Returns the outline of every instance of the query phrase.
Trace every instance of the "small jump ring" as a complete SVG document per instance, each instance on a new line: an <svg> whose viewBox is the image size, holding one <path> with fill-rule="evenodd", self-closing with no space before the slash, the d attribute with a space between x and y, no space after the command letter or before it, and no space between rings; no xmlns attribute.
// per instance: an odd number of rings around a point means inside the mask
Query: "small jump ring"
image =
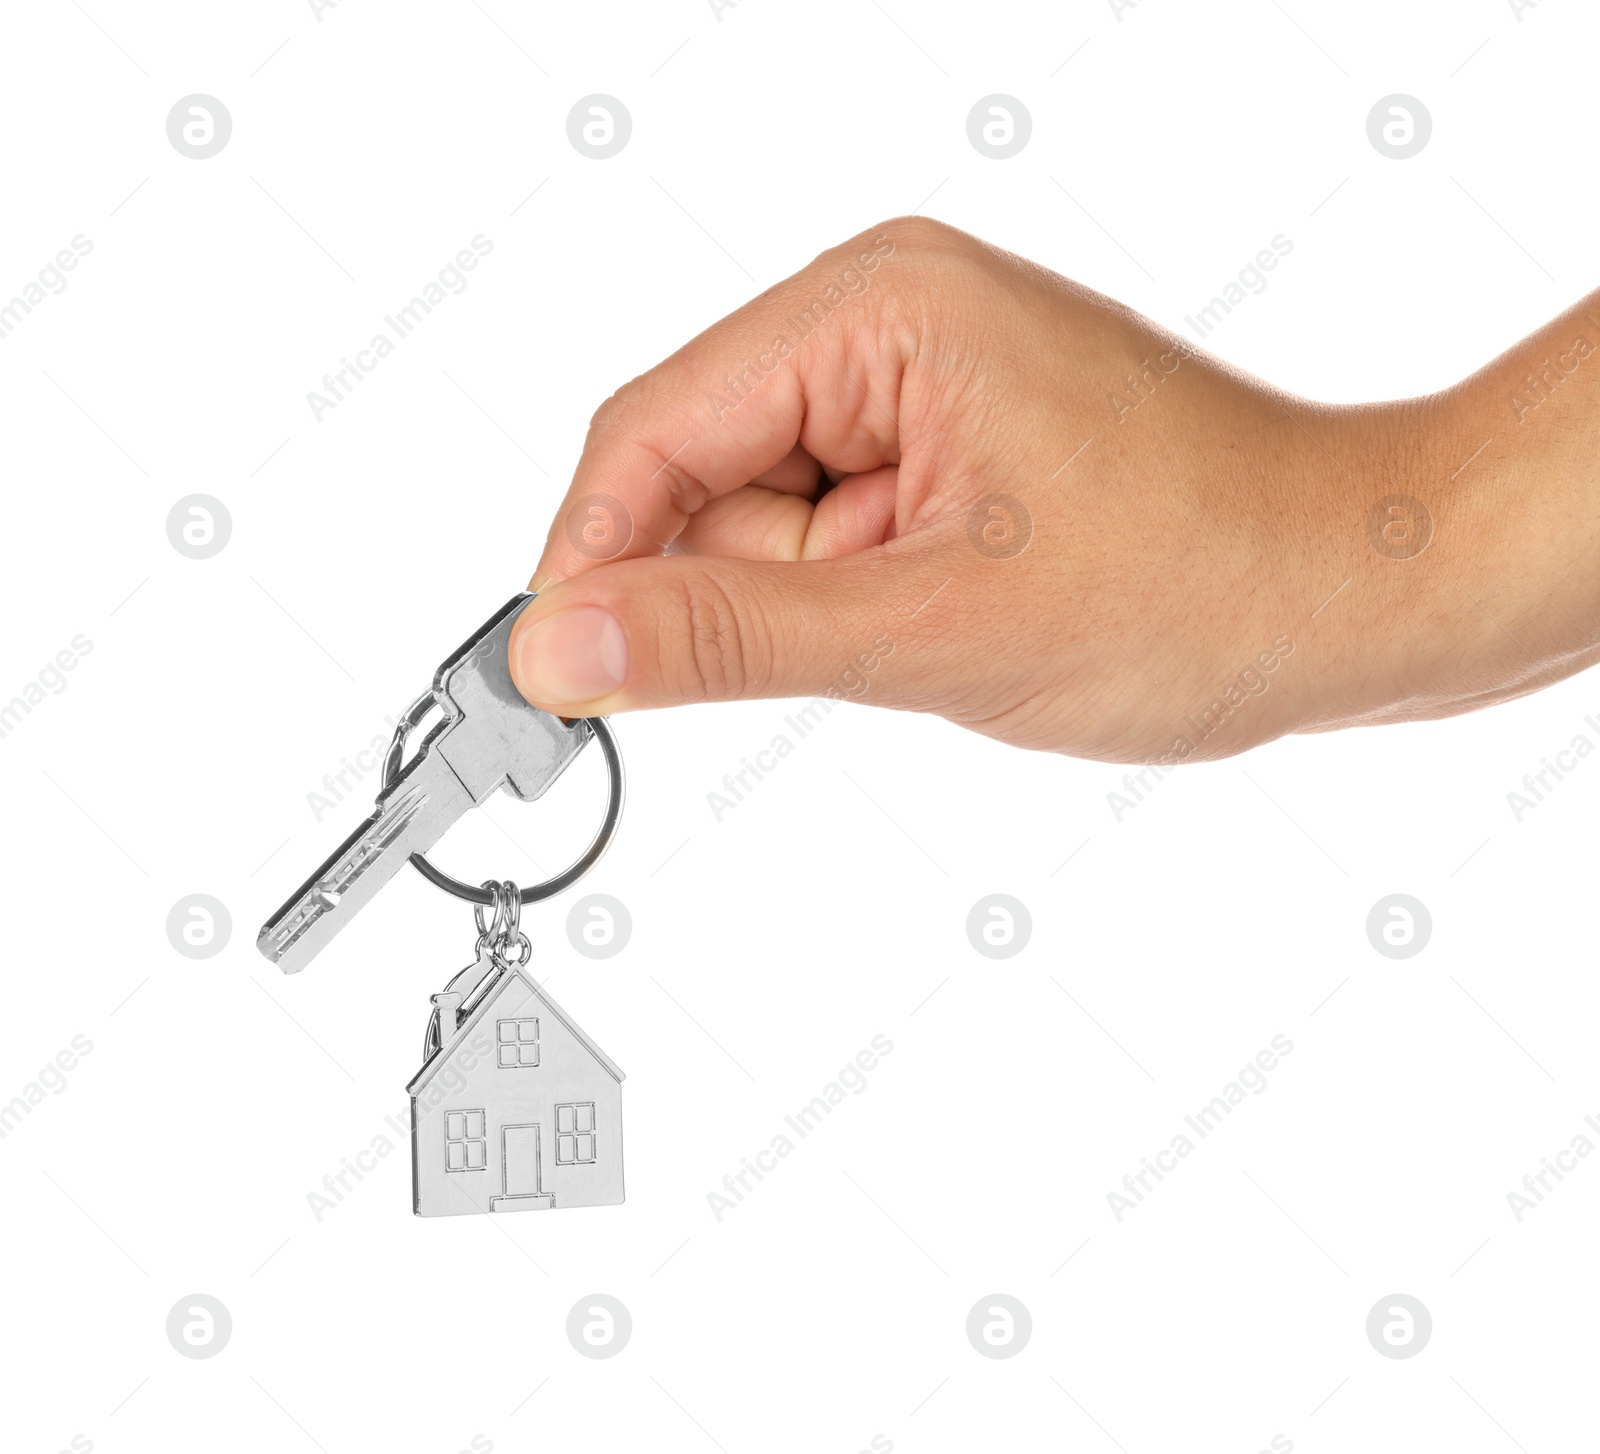
<svg viewBox="0 0 1600 1454"><path fill-rule="evenodd" d="M531 957L531 942L526 934L520 933L513 938L502 941L494 951L497 961L508 967L520 967L526 965Z"/></svg>
<svg viewBox="0 0 1600 1454"><path fill-rule="evenodd" d="M619 748L608 720L602 717L575 720L588 728L600 747L607 769L609 784L607 804L600 828L584 853L565 870L542 883L520 889L516 896L518 908L556 895L574 884L596 864L610 846L619 824L625 795L624 773ZM421 695L405 712L396 728L383 763L382 785L386 788L399 772L406 739L436 705L432 692ZM421 852L410 855L410 862L435 886L476 906L493 907L497 901L492 880L477 888L437 869Z"/></svg>
<svg viewBox="0 0 1600 1454"><path fill-rule="evenodd" d="M498 881L488 880L483 883L482 888L489 891L492 897L493 916L492 923L486 927L484 919L486 904L474 903L474 916L480 943L486 944L500 940L507 932L508 905L504 888Z"/></svg>

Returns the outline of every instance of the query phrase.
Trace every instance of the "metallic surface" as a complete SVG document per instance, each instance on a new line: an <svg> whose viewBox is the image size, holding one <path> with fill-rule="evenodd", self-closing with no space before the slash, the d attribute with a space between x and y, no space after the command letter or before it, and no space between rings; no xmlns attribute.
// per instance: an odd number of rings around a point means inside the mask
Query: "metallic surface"
<svg viewBox="0 0 1600 1454"><path fill-rule="evenodd" d="M582 858L556 880L523 892L524 901L549 895L570 884L603 854L620 816L622 792L620 760L605 725L582 720L565 722L532 706L517 692L509 674L508 645L511 628L532 595L518 594L438 669L432 690L409 708L385 761L385 781L373 813L270 918L258 934L258 950L285 973L298 973L409 859L415 863L458 818L502 787L523 802L539 798L593 736L601 736L611 774L611 798L600 834ZM491 891L466 885L436 871L424 860L417 865L436 884L475 902L491 904ZM436 706L442 713L408 764L398 766L404 739Z"/></svg>

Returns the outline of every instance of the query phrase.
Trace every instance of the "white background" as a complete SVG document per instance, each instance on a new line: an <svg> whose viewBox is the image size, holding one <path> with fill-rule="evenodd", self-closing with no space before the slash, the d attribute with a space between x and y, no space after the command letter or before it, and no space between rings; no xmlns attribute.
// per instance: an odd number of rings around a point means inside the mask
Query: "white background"
<svg viewBox="0 0 1600 1454"><path fill-rule="evenodd" d="M1505 1196L1600 1113L1592 1051L1595 758L1517 823L1505 795L1600 710L1592 676L1464 720L1296 740L1177 774L1117 822L1118 769L1013 751L938 722L844 707L720 823L705 796L780 729L789 703L679 710L620 721L632 793L619 843L585 886L528 915L537 972L627 1072L627 1205L545 1217L414 1220L400 1118L433 991L469 958L469 913L405 871L302 977L283 979L254 952L256 926L368 811L371 780L318 822L307 797L425 686L436 663L527 578L597 402L710 322L860 228L919 207L1104 290L1176 329L1279 232L1294 251L1206 345L1289 388L1335 401L1418 393L1456 380L1594 286L1597 17L1581 2L1340 0L946 5L840 0L533 6L511 0L227 6L60 0L6 16L4 298L82 233L94 251L0 346L6 480L0 702L83 632L94 649L0 744L8 944L0 1105L81 1034L94 1048L0 1143L7 1449L431 1451L568 1447L702 1451L1025 1448L1149 1451L1577 1449L1592 1440L1600 1157L1585 1162L1519 1224ZM599 809L600 762L586 760L538 807L499 798L451 833L436 858L466 876L533 879L571 856ZM480 232L493 253L345 402L316 422L305 394ZM1278 1033L1295 1045L1266 1085L1120 1223L1106 1197ZM720 1222L706 1198L880 1032L895 1044L867 1084ZM567 910L588 890L623 899L635 928L620 956L586 961L567 943ZM999 890L1030 906L1034 936L1015 959L980 958L963 927L975 900ZM1422 98L1436 129L1419 157L1395 163L1368 144L1367 111L1392 91ZM569 1307L600 1291L632 1310L633 1340L609 1362L582 1359L564 1334ZM1364 932L1373 902L1398 890L1430 907L1433 939L1413 960L1381 958ZM993 91L1022 98L1034 120L1030 146L1001 163L968 145L967 111ZM1400 1291L1431 1309L1433 1339L1415 1359L1380 1358L1364 1334L1369 1307ZM566 113L591 91L621 98L635 129L621 155L595 162L568 144ZM964 1333L969 1308L998 1291L1028 1305L1033 1339L1011 1360L979 1358ZM164 1334L169 1308L195 1291L226 1303L233 1339L211 1360L181 1359ZM226 502L234 535L214 559L188 560L167 542L168 509L195 491ZM205 162L168 144L166 113L192 91L227 104L233 139ZM168 945L167 912L195 892L229 907L232 941L203 961ZM381 1135L399 1148L318 1221L307 1195Z"/></svg>

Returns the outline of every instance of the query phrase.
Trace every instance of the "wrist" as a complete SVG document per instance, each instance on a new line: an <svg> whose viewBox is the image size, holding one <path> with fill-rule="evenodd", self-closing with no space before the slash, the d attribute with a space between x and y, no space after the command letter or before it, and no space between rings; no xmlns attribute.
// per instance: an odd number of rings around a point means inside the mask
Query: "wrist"
<svg viewBox="0 0 1600 1454"><path fill-rule="evenodd" d="M1586 328L1593 357L1582 367L1579 353L1543 331L1460 385L1428 398L1351 413L1348 443L1357 467L1342 494L1345 516L1356 525L1346 588L1322 615L1338 665L1319 718L1299 730L1442 717L1524 694L1581 669L1600 657L1600 496L1595 487L1594 419L1600 416L1600 329ZM1526 381L1552 351L1573 366L1533 409ZM1570 346L1571 321L1551 326Z"/></svg>

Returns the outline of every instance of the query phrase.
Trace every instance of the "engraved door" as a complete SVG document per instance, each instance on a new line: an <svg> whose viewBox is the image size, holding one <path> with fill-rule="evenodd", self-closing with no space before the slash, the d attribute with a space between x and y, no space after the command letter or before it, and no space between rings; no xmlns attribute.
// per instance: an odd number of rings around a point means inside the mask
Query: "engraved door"
<svg viewBox="0 0 1600 1454"><path fill-rule="evenodd" d="M535 1196L540 1195L540 1126L536 1123L503 1127L502 1133L503 1167L503 1192L506 1197Z"/></svg>

